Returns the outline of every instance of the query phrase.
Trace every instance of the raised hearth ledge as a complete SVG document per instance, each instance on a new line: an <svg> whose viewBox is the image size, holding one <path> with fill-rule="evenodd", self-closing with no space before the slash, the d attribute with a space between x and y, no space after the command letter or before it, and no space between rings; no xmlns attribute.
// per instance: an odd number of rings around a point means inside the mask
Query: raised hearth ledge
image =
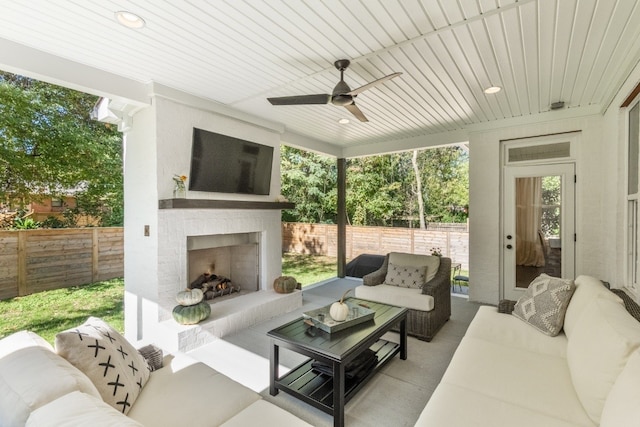
<svg viewBox="0 0 640 427"><path fill-rule="evenodd" d="M164 199L159 201L159 209L295 209L295 203L285 202L244 201L236 200L221 200L199 199Z"/></svg>

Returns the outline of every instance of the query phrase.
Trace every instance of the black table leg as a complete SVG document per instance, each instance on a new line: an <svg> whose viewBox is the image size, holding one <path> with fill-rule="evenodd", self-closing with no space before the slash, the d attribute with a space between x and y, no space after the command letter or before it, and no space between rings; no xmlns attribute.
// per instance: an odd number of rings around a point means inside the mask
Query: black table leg
<svg viewBox="0 0 640 427"><path fill-rule="evenodd" d="M345 395L345 368L343 363L334 360L333 365L333 387L334 385L333 394L333 409L334 427L344 427L345 424L344 419Z"/></svg>
<svg viewBox="0 0 640 427"><path fill-rule="evenodd" d="M407 359L407 336L406 321L406 317L401 321L400 326L400 357L403 361Z"/></svg>
<svg viewBox="0 0 640 427"><path fill-rule="evenodd" d="M270 395L274 396L278 394L278 390L276 387L276 382L279 377L279 346L276 344L275 340L271 339L270 358Z"/></svg>

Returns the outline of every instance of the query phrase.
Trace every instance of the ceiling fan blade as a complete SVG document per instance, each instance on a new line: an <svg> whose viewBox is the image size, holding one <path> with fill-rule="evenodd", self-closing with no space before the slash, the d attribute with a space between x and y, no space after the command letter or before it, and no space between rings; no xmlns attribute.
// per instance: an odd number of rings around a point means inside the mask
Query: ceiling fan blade
<svg viewBox="0 0 640 427"><path fill-rule="evenodd" d="M364 115L360 109L354 104L356 103L351 103L353 104L345 105L345 108L348 110L357 118L362 122L368 122L368 120Z"/></svg>
<svg viewBox="0 0 640 427"><path fill-rule="evenodd" d="M347 93L349 95L356 95L373 87L379 84L398 76L402 74L401 72L396 72L366 84Z"/></svg>
<svg viewBox="0 0 640 427"><path fill-rule="evenodd" d="M314 94L310 95L290 96L281 97L269 98L266 99L273 105L294 105L317 104L327 104L330 100L331 96L327 94Z"/></svg>

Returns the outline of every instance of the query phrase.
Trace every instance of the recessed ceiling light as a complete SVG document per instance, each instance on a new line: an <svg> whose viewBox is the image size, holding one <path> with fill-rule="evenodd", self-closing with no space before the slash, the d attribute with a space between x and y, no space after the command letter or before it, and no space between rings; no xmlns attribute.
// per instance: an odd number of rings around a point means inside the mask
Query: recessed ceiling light
<svg viewBox="0 0 640 427"><path fill-rule="evenodd" d="M118 11L114 14L118 23L128 28L137 29L143 28L145 25L145 21L139 16L133 13L126 11Z"/></svg>
<svg viewBox="0 0 640 427"><path fill-rule="evenodd" d="M346 124L350 123L350 120L346 118L342 118L338 120L338 123L342 124Z"/></svg>
<svg viewBox="0 0 640 427"><path fill-rule="evenodd" d="M484 93L487 94L494 94L500 92L502 88L498 86L492 86L484 89Z"/></svg>

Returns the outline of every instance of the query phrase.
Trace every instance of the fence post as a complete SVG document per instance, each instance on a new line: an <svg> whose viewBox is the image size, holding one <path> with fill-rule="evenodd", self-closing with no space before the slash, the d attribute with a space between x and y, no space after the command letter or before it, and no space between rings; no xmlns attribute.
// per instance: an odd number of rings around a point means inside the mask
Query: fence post
<svg viewBox="0 0 640 427"><path fill-rule="evenodd" d="M22 231L17 231L18 235L18 296L23 296L28 294L27 283L27 271L26 248L27 232L20 230Z"/></svg>
<svg viewBox="0 0 640 427"><path fill-rule="evenodd" d="M97 282L99 274L99 241L98 228L93 227L92 230L92 282Z"/></svg>

